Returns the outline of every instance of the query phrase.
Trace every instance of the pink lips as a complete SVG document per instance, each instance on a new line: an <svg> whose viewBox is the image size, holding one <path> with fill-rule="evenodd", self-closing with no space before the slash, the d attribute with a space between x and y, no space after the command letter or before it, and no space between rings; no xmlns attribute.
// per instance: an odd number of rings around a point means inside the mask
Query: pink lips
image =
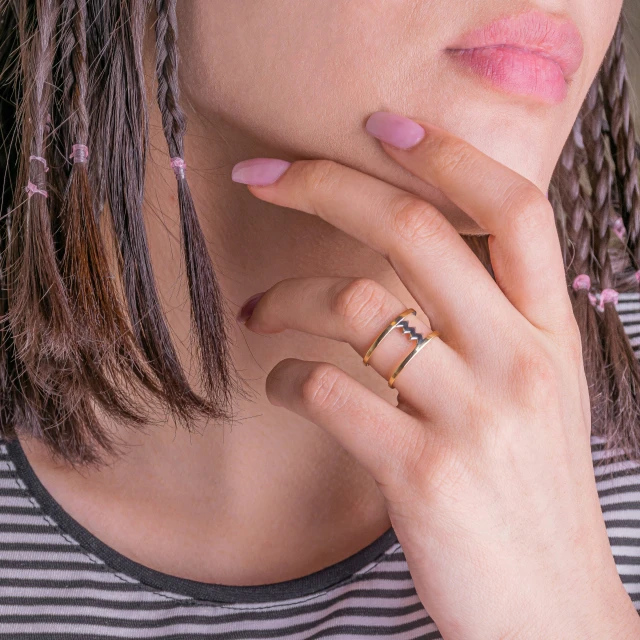
<svg viewBox="0 0 640 640"><path fill-rule="evenodd" d="M473 72L488 80L492 86L509 93L535 97L543 102L553 104L561 102L567 95L569 80L582 63L584 47L580 32L572 21L537 11L530 11L519 15L499 18L485 27L468 32L446 49L451 56Z"/></svg>

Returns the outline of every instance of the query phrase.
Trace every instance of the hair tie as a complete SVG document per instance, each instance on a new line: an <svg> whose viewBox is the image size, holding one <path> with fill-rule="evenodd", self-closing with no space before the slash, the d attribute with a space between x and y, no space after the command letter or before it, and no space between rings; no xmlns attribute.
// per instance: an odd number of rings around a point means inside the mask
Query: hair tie
<svg viewBox="0 0 640 640"><path fill-rule="evenodd" d="M30 161L34 160L42 163L44 167L44 172L48 172L49 170L48 164L45 158L39 156L31 155L30 154L29 159Z"/></svg>
<svg viewBox="0 0 640 640"><path fill-rule="evenodd" d="M175 174L178 179L185 179L185 174L186 164L184 160L180 157L172 157L171 160L170 165L173 169Z"/></svg>
<svg viewBox="0 0 640 640"><path fill-rule="evenodd" d="M89 155L89 150L87 146L83 144L72 144L72 152L68 158L73 158L74 163L86 163L88 159Z"/></svg>
<svg viewBox="0 0 640 640"><path fill-rule="evenodd" d="M600 301L598 307L602 312L604 309L604 304L612 302L617 305L619 293L616 290L607 288L602 291L600 295Z"/></svg>
<svg viewBox="0 0 640 640"><path fill-rule="evenodd" d="M573 280L572 287L575 291L583 289L589 290L591 287L591 281L589 275L585 274L580 274Z"/></svg>
<svg viewBox="0 0 640 640"><path fill-rule="evenodd" d="M626 231L622 218L618 216L615 220L612 226L614 231L620 240L624 242Z"/></svg>
<svg viewBox="0 0 640 640"><path fill-rule="evenodd" d="M48 195L47 191L39 188L35 184L28 180L27 188L26 186L25 190L28 194L29 199L32 195L37 193L43 195L47 199Z"/></svg>
<svg viewBox="0 0 640 640"><path fill-rule="evenodd" d="M640 270L639 270L635 272L635 277L639 284L640 282Z"/></svg>

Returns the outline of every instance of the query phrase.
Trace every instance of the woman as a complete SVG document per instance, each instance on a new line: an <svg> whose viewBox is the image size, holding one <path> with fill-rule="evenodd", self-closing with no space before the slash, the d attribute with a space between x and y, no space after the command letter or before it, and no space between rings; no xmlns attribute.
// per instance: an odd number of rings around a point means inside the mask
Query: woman
<svg viewBox="0 0 640 640"><path fill-rule="evenodd" d="M0 514L0 635L12 638L545 638L640 638L640 497L638 367L630 340L637 333L640 214L637 156L622 42L622 0L562 3L357 0L157 1L152 11L135 0L4 0L1 4L3 177L2 212L2 466Z"/></svg>

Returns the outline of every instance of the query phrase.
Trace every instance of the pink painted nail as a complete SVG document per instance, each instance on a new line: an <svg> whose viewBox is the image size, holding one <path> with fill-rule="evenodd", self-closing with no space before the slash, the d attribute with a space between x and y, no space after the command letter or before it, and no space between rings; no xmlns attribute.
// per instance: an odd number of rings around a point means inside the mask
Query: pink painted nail
<svg viewBox="0 0 640 640"><path fill-rule="evenodd" d="M236 317L237 321L241 323L245 322L249 319L252 314L255 307L264 294L266 292L262 292L255 294L246 300Z"/></svg>
<svg viewBox="0 0 640 640"><path fill-rule="evenodd" d="M232 170L232 180L239 183L260 186L269 185L273 183L284 173L291 163L284 160L272 158L254 158L237 163Z"/></svg>
<svg viewBox="0 0 640 640"><path fill-rule="evenodd" d="M369 133L375 137L393 146L403 149L408 149L414 146L424 138L426 132L424 128L417 123L410 119L393 113L382 111L371 114L366 123L366 128Z"/></svg>

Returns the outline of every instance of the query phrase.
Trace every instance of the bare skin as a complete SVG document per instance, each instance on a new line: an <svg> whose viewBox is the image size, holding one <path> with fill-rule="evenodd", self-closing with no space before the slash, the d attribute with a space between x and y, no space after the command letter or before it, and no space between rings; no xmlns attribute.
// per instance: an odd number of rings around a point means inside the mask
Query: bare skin
<svg viewBox="0 0 640 640"><path fill-rule="evenodd" d="M246 298L286 278L314 276L368 277L378 282L407 306L420 307L380 253L320 218L259 200L229 179L234 163L252 157L331 158L408 190L439 208L461 233L479 231L472 221L441 193L410 174L386 156L362 128L369 113L381 108L420 116L457 134L545 190L560 150L613 33L621 2L567 2L547 10L567 11L582 30L586 48L584 61L565 102L553 107L502 95L454 72L438 55L448 38L514 7L512 3L487 2L470 16L461 2L408 3L393 10L383 1L332 0L313 10L328 15L311 15L295 10L296 3L269 0L264 11L272 31L264 33L248 2L192 1L180 16L185 92L189 129L185 150L190 184L224 292L232 308L238 308ZM299 577L339 561L370 543L392 525L383 496L370 472L325 431L308 419L270 402L264 390L266 374L284 358L331 362L393 405L397 395L375 371L365 367L350 345L297 330L261 336L231 322L234 362L256 394L253 402L239 402L234 427L210 424L194 437L175 428L170 420L145 435L119 431L132 449L108 468L79 474L55 463L37 443L22 440L27 456L44 485L73 517L118 552L157 570L189 579L235 585L265 584ZM152 153L147 176L147 215L154 264L172 328L184 339L190 322L180 260L174 178L170 168L156 110L152 110ZM263 76L255 61L273 59L263 53L286 40L268 34L300 34L284 51L288 64ZM331 56L310 54L309 39L322 43L331 35L336 46ZM300 55L322 81L293 91L309 75ZM237 36L244 28L248 42L261 43L239 55ZM336 64L340 59L354 60L366 74ZM363 43L382 43L378 54L361 50ZM347 11L342 30L329 17ZM289 313L302 314L306 309L291 299ZM393 54L400 34L404 54ZM323 93L318 89L330 77L333 84ZM323 33L318 24L336 25Z"/></svg>

